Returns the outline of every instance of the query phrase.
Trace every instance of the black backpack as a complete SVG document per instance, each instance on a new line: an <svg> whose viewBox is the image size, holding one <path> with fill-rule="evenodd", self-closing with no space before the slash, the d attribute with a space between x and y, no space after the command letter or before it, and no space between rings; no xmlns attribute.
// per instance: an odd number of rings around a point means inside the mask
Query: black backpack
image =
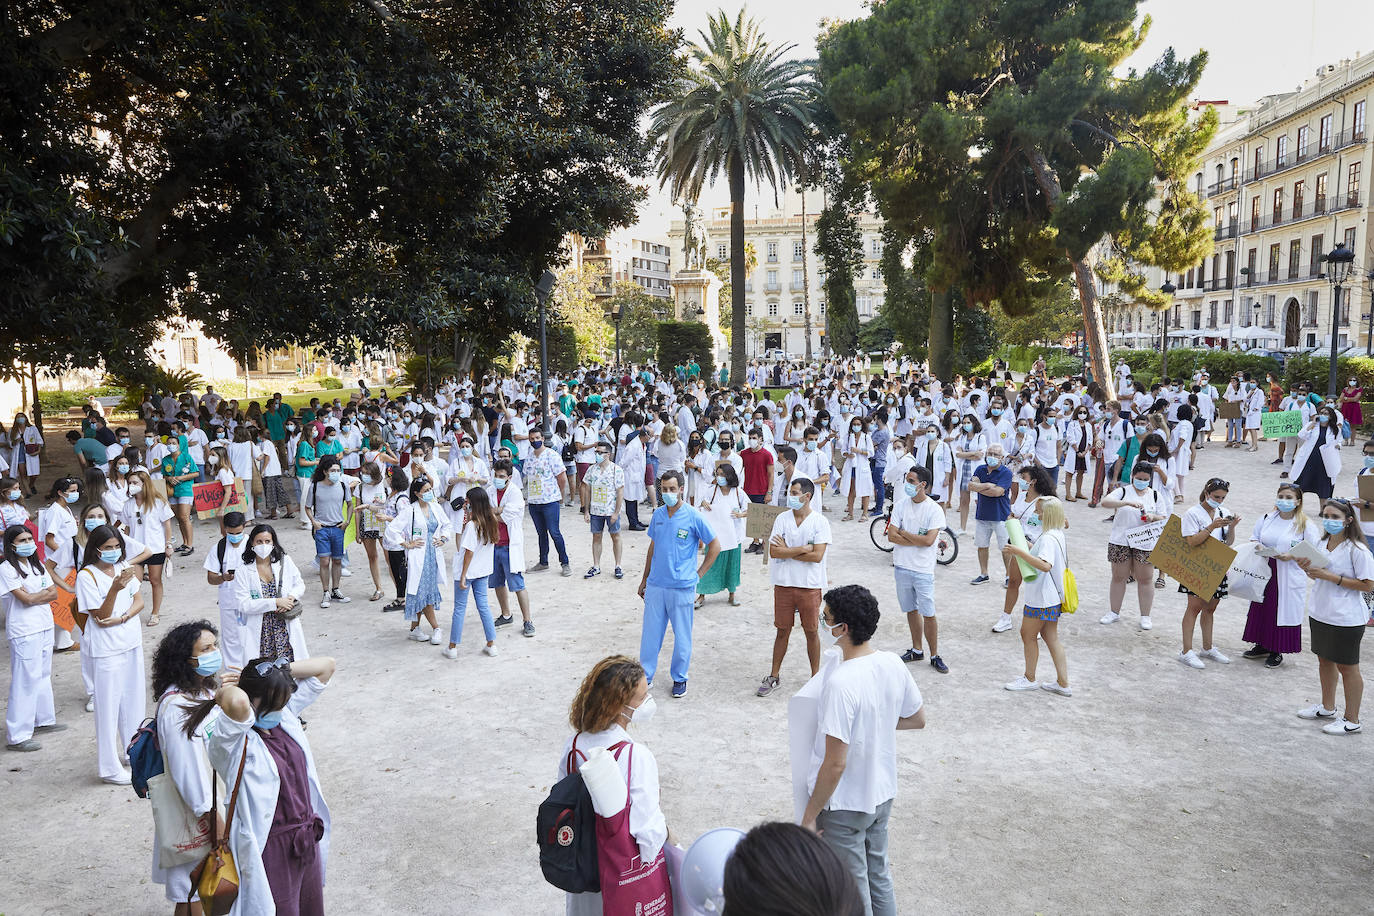
<svg viewBox="0 0 1374 916"><path fill-rule="evenodd" d="M537 841L542 872L549 883L568 893L600 892L599 864L595 828L596 816L589 793L581 776L574 766L574 754L586 760L586 755L576 748L576 737L568 756L568 775L552 787L549 794L539 807L537 817ZM629 742L620 742L606 749L616 756Z"/></svg>

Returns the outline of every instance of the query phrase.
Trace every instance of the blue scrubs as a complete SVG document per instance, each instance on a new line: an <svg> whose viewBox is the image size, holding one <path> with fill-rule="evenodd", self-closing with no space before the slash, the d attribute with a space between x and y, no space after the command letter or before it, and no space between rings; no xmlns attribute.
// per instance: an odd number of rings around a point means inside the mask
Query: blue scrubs
<svg viewBox="0 0 1374 916"><path fill-rule="evenodd" d="M653 543L653 559L646 585L644 615L641 639L640 659L648 680L653 681L668 625L672 625L675 642L669 671L675 683L687 681L692 647L693 606L697 581L697 553L699 544L709 544L715 536L706 519L691 506L683 503L670 515L666 505L656 509L650 521L647 533Z"/></svg>

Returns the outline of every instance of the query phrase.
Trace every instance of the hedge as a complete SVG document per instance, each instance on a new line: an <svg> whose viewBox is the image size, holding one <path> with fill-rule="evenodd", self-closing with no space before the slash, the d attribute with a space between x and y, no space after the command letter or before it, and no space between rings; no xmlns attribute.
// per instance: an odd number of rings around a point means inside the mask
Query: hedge
<svg viewBox="0 0 1374 916"><path fill-rule="evenodd" d="M334 390L340 390L344 387L342 381L336 377L328 376L318 378L317 383L321 389Z"/></svg>
<svg viewBox="0 0 1374 916"><path fill-rule="evenodd" d="M1285 365L1284 382L1289 391L1298 383L1305 381L1311 384L1313 392L1325 395L1327 390L1329 355L1304 354L1291 355ZM1357 378L1364 389L1374 391L1374 359L1366 357L1338 357L1337 393L1344 389L1352 377Z"/></svg>
<svg viewBox="0 0 1374 916"><path fill-rule="evenodd" d="M50 391L40 390L38 397L39 404L45 414L65 413L70 407L85 406L91 397L124 397L125 389L109 386L96 387L63 391Z"/></svg>
<svg viewBox="0 0 1374 916"><path fill-rule="evenodd" d="M707 378L715 374L714 345L707 325L693 321L682 322L664 321L657 324L658 362L661 367L672 367L689 364L694 360L701 366L702 377Z"/></svg>
<svg viewBox="0 0 1374 916"><path fill-rule="evenodd" d="M1255 355L1234 351L1220 351L1186 348L1170 348L1168 352L1168 372L1171 377L1190 377L1201 367L1205 365L1215 385L1219 380L1223 381L1236 371L1249 372L1258 380L1262 381L1265 373L1272 372L1277 375L1280 371L1278 360L1272 357ZM1141 371L1148 372L1152 380L1161 376L1161 355L1158 350L1119 349L1111 351L1111 363L1113 368L1124 359L1137 382L1141 382Z"/></svg>

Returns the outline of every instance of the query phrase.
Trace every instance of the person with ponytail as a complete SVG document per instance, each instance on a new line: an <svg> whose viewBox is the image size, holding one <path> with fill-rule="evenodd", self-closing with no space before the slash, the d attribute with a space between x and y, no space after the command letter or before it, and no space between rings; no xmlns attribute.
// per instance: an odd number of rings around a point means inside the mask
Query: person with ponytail
<svg viewBox="0 0 1374 916"><path fill-rule="evenodd" d="M446 658L457 659L457 645L461 642L468 599L470 594L476 606L486 640L483 652L489 656L496 656L495 627L488 601L488 579L494 571L494 548L500 536L500 518L493 508L486 490L480 485L468 488L459 523L461 533L454 562L454 606L449 634L450 640L443 654Z"/></svg>
<svg viewBox="0 0 1374 916"><path fill-rule="evenodd" d="M21 523L5 527L3 534L3 557L0 561L0 602L4 606L7 636L10 648L11 676L5 720L7 748L12 751L30 752L40 750L42 745L33 739L35 732L56 732L67 728L56 722L51 676L54 625L49 603L58 597L51 574L36 557L37 543L31 531Z"/></svg>
<svg viewBox="0 0 1374 916"><path fill-rule="evenodd" d="M183 733L191 736L216 709L219 714L207 739L210 762L229 793L240 787L228 835L241 881L234 913L286 916L324 916L323 888L330 843L331 816L322 794L316 763L298 715L324 692L335 671L334 658L320 657L288 663L285 659L254 658L241 670L236 683L221 684L213 697L192 708L183 725Z"/></svg>

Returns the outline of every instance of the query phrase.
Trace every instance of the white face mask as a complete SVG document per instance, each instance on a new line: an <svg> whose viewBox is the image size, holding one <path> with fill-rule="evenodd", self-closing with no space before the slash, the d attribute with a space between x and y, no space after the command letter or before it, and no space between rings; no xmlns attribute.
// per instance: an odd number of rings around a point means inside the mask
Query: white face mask
<svg viewBox="0 0 1374 916"><path fill-rule="evenodd" d="M839 645L839 641L845 634L835 635L834 630L839 626L843 626L843 624L838 624L837 626L827 628L831 638L832 645Z"/></svg>
<svg viewBox="0 0 1374 916"><path fill-rule="evenodd" d="M633 707L627 706L631 711L629 719L632 724L643 724L653 718L656 711L656 701L652 695L648 695L639 707Z"/></svg>
<svg viewBox="0 0 1374 916"><path fill-rule="evenodd" d="M254 553L260 558L265 559L270 556L274 548L272 544L260 543L258 544L254 544L252 548Z"/></svg>

